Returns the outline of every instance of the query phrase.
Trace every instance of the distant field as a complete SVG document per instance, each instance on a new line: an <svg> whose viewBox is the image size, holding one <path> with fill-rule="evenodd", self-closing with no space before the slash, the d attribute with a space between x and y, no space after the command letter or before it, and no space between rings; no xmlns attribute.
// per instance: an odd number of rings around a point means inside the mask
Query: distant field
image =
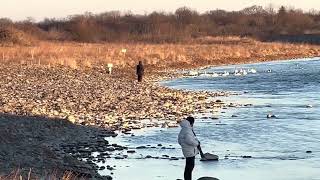
<svg viewBox="0 0 320 180"><path fill-rule="evenodd" d="M303 44L273 43L268 43L256 41L252 39L233 37L217 37L206 39L204 38L188 44L155 44L129 43L125 44L113 43L100 44L86 43L62 42L40 42L33 46L24 46L18 45L4 46L0 46L0 62L7 63L15 63L25 65L45 65L50 66L61 65L68 66L72 68L83 68L103 65L107 63L112 63L117 67L123 67L134 66L141 59L145 64L160 68L165 67L195 67L209 65L229 64L269 60L284 58L305 57L309 57L320 56L320 46Z"/></svg>

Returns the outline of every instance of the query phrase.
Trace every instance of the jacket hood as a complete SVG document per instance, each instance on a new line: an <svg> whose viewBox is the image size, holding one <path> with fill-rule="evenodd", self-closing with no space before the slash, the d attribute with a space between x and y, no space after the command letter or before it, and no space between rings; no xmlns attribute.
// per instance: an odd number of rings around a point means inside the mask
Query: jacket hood
<svg viewBox="0 0 320 180"><path fill-rule="evenodd" d="M189 121L185 120L182 120L180 123L181 128L185 128L192 129L192 128Z"/></svg>

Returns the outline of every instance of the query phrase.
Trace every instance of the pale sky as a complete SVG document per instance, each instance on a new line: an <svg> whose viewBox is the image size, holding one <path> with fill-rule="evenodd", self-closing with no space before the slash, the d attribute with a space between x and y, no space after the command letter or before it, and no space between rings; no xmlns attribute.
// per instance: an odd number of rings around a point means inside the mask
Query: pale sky
<svg viewBox="0 0 320 180"><path fill-rule="evenodd" d="M23 20L27 17L32 17L39 21L46 17L51 18L53 17L58 18L67 17L68 15L81 14L85 12L99 13L114 10L126 11L130 10L134 13L140 14L149 13L155 10L169 12L174 12L178 7L186 6L196 10L199 12L204 12L208 10L222 9L227 10L239 10L254 5L260 5L265 6L272 4L278 7L281 5L289 6L302 9L306 11L312 9L320 10L320 0L0 0L0 18L9 18L13 20Z"/></svg>

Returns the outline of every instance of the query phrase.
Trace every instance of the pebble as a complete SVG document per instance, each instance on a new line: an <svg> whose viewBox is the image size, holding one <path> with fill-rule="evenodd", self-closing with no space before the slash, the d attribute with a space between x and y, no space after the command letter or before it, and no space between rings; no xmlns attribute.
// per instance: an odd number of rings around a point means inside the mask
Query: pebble
<svg viewBox="0 0 320 180"><path fill-rule="evenodd" d="M272 114L268 114L267 117L268 118L276 118L276 116Z"/></svg>

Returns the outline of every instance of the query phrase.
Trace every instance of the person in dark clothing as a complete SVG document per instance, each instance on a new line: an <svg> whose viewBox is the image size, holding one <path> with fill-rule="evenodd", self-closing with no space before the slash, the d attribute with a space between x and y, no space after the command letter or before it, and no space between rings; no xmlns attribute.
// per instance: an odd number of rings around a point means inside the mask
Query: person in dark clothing
<svg viewBox="0 0 320 180"><path fill-rule="evenodd" d="M138 78L138 82L142 82L142 80L144 73L144 67L141 60L140 62L139 60L139 63L136 68L136 73Z"/></svg>

